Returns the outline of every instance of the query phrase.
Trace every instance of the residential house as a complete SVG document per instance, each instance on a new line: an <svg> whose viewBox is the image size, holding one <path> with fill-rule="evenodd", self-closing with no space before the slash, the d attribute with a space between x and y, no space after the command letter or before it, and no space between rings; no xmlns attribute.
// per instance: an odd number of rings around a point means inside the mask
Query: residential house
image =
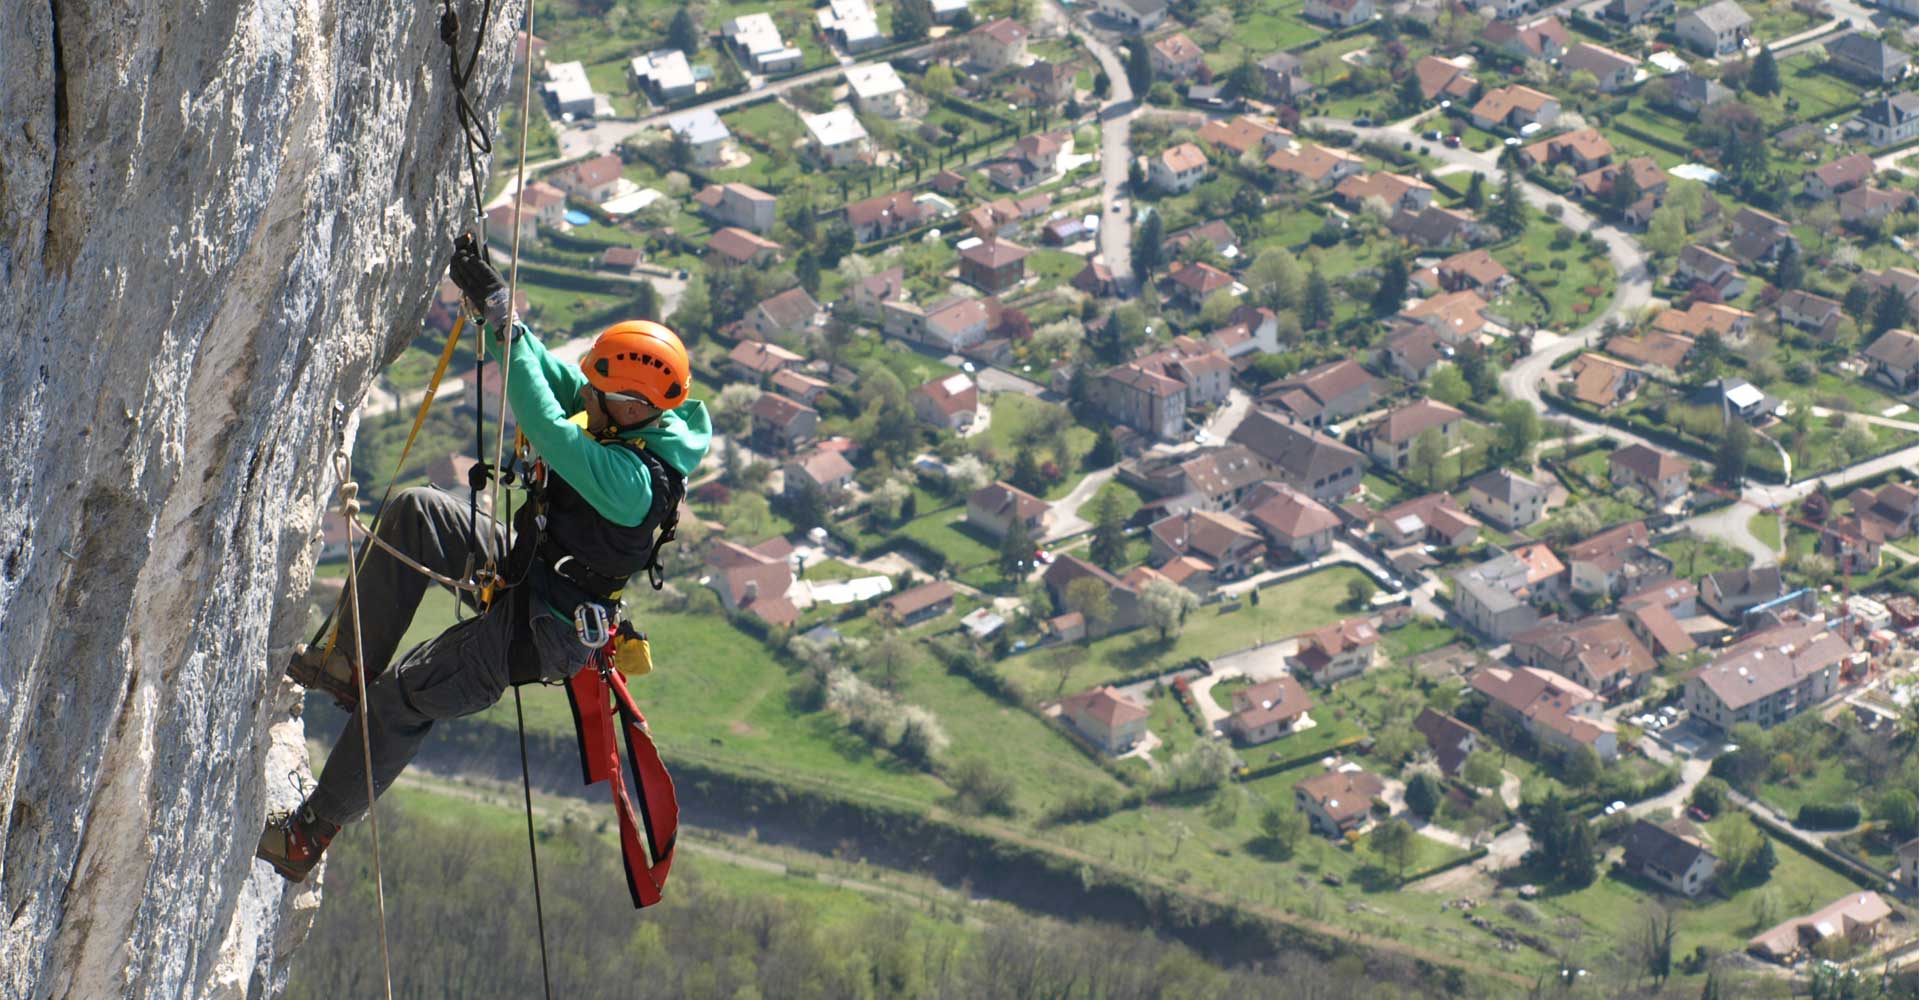
<svg viewBox="0 0 1920 1000"><path fill-rule="evenodd" d="M1315 90L1299 57L1283 50L1264 57L1256 63L1265 91L1265 96L1274 101L1296 101Z"/></svg>
<svg viewBox="0 0 1920 1000"><path fill-rule="evenodd" d="M866 0L830 0L829 5L815 10L816 22L820 34L839 45L846 53L855 54L888 44L888 38L880 31L876 13ZM846 77L852 82L854 74L851 67ZM877 64L891 70L886 63Z"/></svg>
<svg viewBox="0 0 1920 1000"><path fill-rule="evenodd" d="M1841 667L1852 655L1847 641L1822 619L1789 622L1756 632L1730 647L1686 679L1685 706L1694 720L1727 732L1740 723L1750 722L1765 728L1787 720L1822 703L1836 691Z"/></svg>
<svg viewBox="0 0 1920 1000"><path fill-rule="evenodd" d="M972 492L967 499L966 522L996 537L1004 537L1014 524L1019 523L1031 537L1038 538L1045 532L1051 507L1045 502L1003 481L997 481Z"/></svg>
<svg viewBox="0 0 1920 1000"><path fill-rule="evenodd" d="M1870 288L1877 294L1884 288L1893 287L1905 300L1910 312L1920 305L1920 273L1910 268L1891 267L1875 271L1866 271L1864 276Z"/></svg>
<svg viewBox="0 0 1920 1000"><path fill-rule="evenodd" d="M1570 46L1560 60L1561 70L1570 76L1580 72L1591 73L1598 82L1598 89L1605 93L1611 93L1633 84L1638 63L1635 59L1613 50L1601 46L1583 42Z"/></svg>
<svg viewBox="0 0 1920 1000"><path fill-rule="evenodd" d="M1654 331L1696 339L1710 332L1730 342L1743 340L1755 317L1751 312L1713 303L1696 301L1685 311L1666 309L1656 316L1653 325Z"/></svg>
<svg viewBox="0 0 1920 1000"><path fill-rule="evenodd" d="M1691 489L1689 464L1685 460L1639 443L1635 443L1614 451L1609 458L1609 479L1615 487L1635 487L1646 493L1658 507L1687 496Z"/></svg>
<svg viewBox="0 0 1920 1000"><path fill-rule="evenodd" d="M708 185L693 197L701 215L726 227L734 227L765 235L775 226L777 201L774 195L735 181L722 184Z"/></svg>
<svg viewBox="0 0 1920 1000"><path fill-rule="evenodd" d="M1071 280L1072 287L1091 296L1100 297L1116 295L1113 275L1110 267L1097 259L1089 258L1085 266Z"/></svg>
<svg viewBox="0 0 1920 1000"><path fill-rule="evenodd" d="M1875 169L1872 157L1857 153L1845 156L1805 172L1803 176L1805 196L1820 201L1830 200L1840 193L1860 186L1872 179Z"/></svg>
<svg viewBox="0 0 1920 1000"><path fill-rule="evenodd" d="M908 94L907 87L890 63L883 62L854 64L846 69L845 76L855 104L861 112L885 119L899 119L906 113Z"/></svg>
<svg viewBox="0 0 1920 1000"><path fill-rule="evenodd" d="M1482 526L1456 504L1448 493L1439 492L1401 502L1374 516L1374 528L1393 545L1428 544L1449 548L1459 548L1472 545Z"/></svg>
<svg viewBox="0 0 1920 1000"><path fill-rule="evenodd" d="M759 302L746 318L746 324L760 339L769 340L779 336L795 335L811 327L821 312L820 307L804 289L796 286Z"/></svg>
<svg viewBox="0 0 1920 1000"><path fill-rule="evenodd" d="M1735 298L1745 290L1745 278L1740 275L1737 263L1732 259L1700 244L1692 244L1680 253L1676 266L1674 285L1687 289L1703 284L1711 288L1723 299Z"/></svg>
<svg viewBox="0 0 1920 1000"><path fill-rule="evenodd" d="M979 406L979 391L972 379L965 374L956 372L943 378L932 380L918 387L910 397L916 414L921 420L944 430L962 431L972 426Z"/></svg>
<svg viewBox="0 0 1920 1000"><path fill-rule="evenodd" d="M1229 291L1235 286L1232 276L1208 263L1202 262L1176 262L1168 272L1168 280L1173 287L1171 298L1174 302L1196 310L1203 306L1207 298L1217 292Z"/></svg>
<svg viewBox="0 0 1920 1000"><path fill-rule="evenodd" d="M1183 32L1176 32L1149 45L1149 60L1156 79L1184 81L1199 75L1203 66L1203 50Z"/></svg>
<svg viewBox="0 0 1920 1000"><path fill-rule="evenodd" d="M553 172L548 178L554 185L573 198L596 205L613 197L617 192L621 178L622 162L617 155L609 153L569 165Z"/></svg>
<svg viewBox="0 0 1920 1000"><path fill-rule="evenodd" d="M1485 249L1474 249L1457 253L1440 261L1433 269L1436 286L1446 292L1474 291L1484 298L1496 296L1512 284L1514 279L1508 270Z"/></svg>
<svg viewBox="0 0 1920 1000"><path fill-rule="evenodd" d="M1468 212L1432 205L1421 211L1413 211L1403 208L1394 214L1388 221L1388 231L1416 245L1433 249L1442 249L1467 246L1485 239L1490 232L1478 219Z"/></svg>
<svg viewBox="0 0 1920 1000"><path fill-rule="evenodd" d="M832 167L846 167L861 159L868 152L869 142L868 134L851 108L837 107L824 114L802 114L802 120L809 133L814 151L824 163Z"/></svg>
<svg viewBox="0 0 1920 1000"><path fill-rule="evenodd" d="M1430 707L1424 707L1413 723L1414 729L1426 739L1430 753L1444 776L1458 777L1468 757L1482 748L1485 739L1478 730L1449 715L1441 713Z"/></svg>
<svg viewBox="0 0 1920 1000"><path fill-rule="evenodd" d="M1373 623L1367 619L1355 618L1337 622L1298 636L1296 653L1288 659L1290 666L1317 684L1324 686L1361 673L1373 664L1380 637Z"/></svg>
<svg viewBox="0 0 1920 1000"><path fill-rule="evenodd" d="M1536 167L1550 168L1562 163L1572 164L1577 174L1591 171L1611 162L1614 150L1610 142L1596 129L1589 127L1544 140L1522 148L1520 154Z"/></svg>
<svg viewBox="0 0 1920 1000"><path fill-rule="evenodd" d="M708 240L709 257L724 265L763 267L777 259L782 247L779 243L737 227L725 227L715 232Z"/></svg>
<svg viewBox="0 0 1920 1000"><path fill-rule="evenodd" d="M1815 953L1820 944L1830 940L1840 942L1849 949L1869 946L1880 937L1893 915L1891 907L1874 891L1854 891L1806 917L1788 920L1748 941L1748 951L1759 957L1790 966Z"/></svg>
<svg viewBox="0 0 1920 1000"><path fill-rule="evenodd" d="M1262 390L1260 402L1310 427L1324 427L1371 409L1378 395L1378 382L1370 373L1350 358L1325 363L1284 378Z"/></svg>
<svg viewBox="0 0 1920 1000"><path fill-rule="evenodd" d="M1752 33L1752 17L1734 0L1717 0L1713 3L1681 14L1675 21L1674 29L1682 42L1700 54L1711 57L1724 56L1739 51L1748 44Z"/></svg>
<svg viewBox="0 0 1920 1000"><path fill-rule="evenodd" d="M1278 338L1278 315L1268 308L1242 304L1233 310L1225 325L1206 335L1204 343L1233 361L1257 353L1276 353L1279 349Z"/></svg>
<svg viewBox="0 0 1920 1000"><path fill-rule="evenodd" d="M1867 364L1867 376L1895 390L1911 394L1920 384L1920 339L1910 330L1889 330L1876 339L1862 354Z"/></svg>
<svg viewBox="0 0 1920 1000"><path fill-rule="evenodd" d="M714 542L705 559L709 573L706 581L718 595L723 607L729 612L752 615L773 626L791 626L799 617L798 609L787 596L795 580L788 557L792 546L777 537L752 548L724 540Z"/></svg>
<svg viewBox="0 0 1920 1000"><path fill-rule="evenodd" d="M1026 61L1028 30L1018 22L1008 18L999 18L975 29L970 35L971 57L974 64L990 71L1023 65Z"/></svg>
<svg viewBox="0 0 1920 1000"><path fill-rule="evenodd" d="M952 24L968 13L970 4L969 0L930 0L930 7L934 23L943 25Z"/></svg>
<svg viewBox="0 0 1920 1000"><path fill-rule="evenodd" d="M546 74L548 81L542 87L543 94L553 114L563 117L569 115L584 119L594 117L602 98L595 94L580 61L546 63Z"/></svg>
<svg viewBox="0 0 1920 1000"><path fill-rule="evenodd" d="M1231 119L1208 119L1196 133L1199 139L1236 158L1257 151L1263 154L1269 151L1286 148L1290 144L1291 133L1264 119L1246 115L1238 115Z"/></svg>
<svg viewBox="0 0 1920 1000"><path fill-rule="evenodd" d="M1645 374L1638 368L1592 353L1587 353L1578 358L1569 368L1562 388L1564 392L1579 401L1603 410L1610 409L1629 400L1645 381Z"/></svg>
<svg viewBox="0 0 1920 1000"><path fill-rule="evenodd" d="M1680 622L1681 617L1694 617L1698 588L1689 580L1666 580L1623 596L1618 605L1630 629L1656 657L1684 655L1698 647Z"/></svg>
<svg viewBox="0 0 1920 1000"><path fill-rule="evenodd" d="M1863 124L1868 142L1873 146L1881 148L1914 140L1920 133L1920 95L1908 90L1896 94L1872 99L1866 102L1854 120Z"/></svg>
<svg viewBox="0 0 1920 1000"><path fill-rule="evenodd" d="M950 352L957 352L974 348L986 341L993 324L988 300L956 297L937 302L922 312L909 303L892 302L883 307L884 320L893 320L901 316L919 312L920 324L912 330L901 335Z"/></svg>
<svg viewBox="0 0 1920 1000"><path fill-rule="evenodd" d="M1206 155L1196 143L1184 142L1169 148L1149 159L1148 172L1149 183L1157 190L1168 193L1181 193L1192 190L1211 173Z"/></svg>
<svg viewBox="0 0 1920 1000"><path fill-rule="evenodd" d="M1690 71L1684 71L1665 77L1663 91L1667 101L1682 112L1696 115L1734 98L1734 92L1714 79L1701 76ZM1671 6L1673 0L1662 0Z"/></svg>
<svg viewBox="0 0 1920 1000"><path fill-rule="evenodd" d="M626 246L611 246L602 251L599 267L620 274L633 274L645 260L645 252L638 247Z"/></svg>
<svg viewBox="0 0 1920 1000"><path fill-rule="evenodd" d="M1360 453L1310 428L1297 425L1281 414L1257 408L1250 412L1231 436L1231 442L1246 446L1283 482L1322 503L1337 502L1359 484L1367 460Z"/></svg>
<svg viewBox="0 0 1920 1000"><path fill-rule="evenodd" d="M1882 486L1877 492L1863 488L1855 491L1848 499L1852 516L1877 523L1885 538L1896 539L1913 533L1920 518L1920 492L1906 482L1893 482Z"/></svg>
<svg viewBox="0 0 1920 1000"><path fill-rule="evenodd" d="M1281 483L1266 483L1261 486L1247 512L1246 519L1266 536L1271 552L1277 555L1303 560L1317 557L1331 549L1333 535L1340 525L1339 516L1309 496Z"/></svg>
<svg viewBox="0 0 1920 1000"><path fill-rule="evenodd" d="M1428 431L1438 432L1442 455L1457 443L1456 431L1465 421L1465 414L1453 407L1433 400L1423 398L1395 409L1361 430L1359 444L1371 455L1376 463L1397 471L1407 471L1417 440Z"/></svg>
<svg viewBox="0 0 1920 1000"><path fill-rule="evenodd" d="M783 451L791 449L813 438L819 419L818 410L775 393L767 392L758 397L751 409L752 436L759 447Z"/></svg>
<svg viewBox="0 0 1920 1000"><path fill-rule="evenodd" d="M1500 644L1539 623L1540 615L1531 603L1538 583L1528 581L1533 567L1513 552L1504 553L1454 574L1454 611L1470 626Z"/></svg>
<svg viewBox="0 0 1920 1000"><path fill-rule="evenodd" d="M1067 593L1074 582L1081 579L1096 579L1105 589L1112 615L1107 621L1091 620L1086 622L1087 636L1093 638L1139 626L1142 621L1137 590L1105 570L1070 553L1061 553L1043 574L1042 579L1056 608L1067 609Z"/></svg>
<svg viewBox="0 0 1920 1000"><path fill-rule="evenodd" d="M734 18L721 25L721 34L732 51L751 72L771 75L800 69L806 60L803 52L786 44L769 13L759 12Z"/></svg>
<svg viewBox="0 0 1920 1000"><path fill-rule="evenodd" d="M1603 12L1604 18L1617 24L1635 26L1664 18L1675 11L1675 0L1608 0Z"/></svg>
<svg viewBox="0 0 1920 1000"><path fill-rule="evenodd" d="M1480 100L1472 109L1470 116L1475 126L1484 129L1503 128L1517 130L1531 124L1547 127L1556 120L1560 111L1559 102L1551 96L1525 86L1515 84L1484 92Z"/></svg>
<svg viewBox="0 0 1920 1000"><path fill-rule="evenodd" d="M776 344L753 340L741 340L729 353L729 370L737 377L758 383L784 370L797 369L805 362L805 358Z"/></svg>
<svg viewBox="0 0 1920 1000"><path fill-rule="evenodd" d="M845 207L845 217L857 243L865 243L893 236L916 228L932 214L929 207L916 200L912 192L902 191L853 202Z"/></svg>
<svg viewBox="0 0 1920 1000"><path fill-rule="evenodd" d="M1910 209L1915 201L1913 195L1902 191L1863 186L1851 189L1841 194L1837 200L1842 221L1862 228L1873 229L1889 216Z"/></svg>
<svg viewBox="0 0 1920 1000"><path fill-rule="evenodd" d="M1342 150L1335 150L1315 144L1302 144L1277 150L1268 156L1264 163L1294 187L1306 190L1317 190L1330 188L1346 177L1365 170L1365 159Z"/></svg>
<svg viewBox="0 0 1920 1000"><path fill-rule="evenodd" d="M1491 666L1479 669L1469 676L1469 686L1488 701L1488 710L1500 712L1526 730L1540 746L1565 751L1580 748L1590 749L1603 761L1615 760L1620 753L1615 725L1603 717L1605 703L1590 690L1562 676L1539 668Z"/></svg>
<svg viewBox="0 0 1920 1000"><path fill-rule="evenodd" d="M1706 575L1700 584L1700 600L1726 621L1739 624L1748 610L1773 601L1787 594L1780 566L1770 565L1730 570Z"/></svg>
<svg viewBox="0 0 1920 1000"><path fill-rule="evenodd" d="M1264 540L1260 532L1240 518L1225 513L1193 509L1159 519L1148 526L1152 560L1159 565L1183 556L1191 556L1205 561L1215 580L1231 580L1247 574L1262 554Z"/></svg>
<svg viewBox="0 0 1920 1000"><path fill-rule="evenodd" d="M1448 339L1435 327L1415 322L1391 334L1383 340L1376 356L1376 364L1409 381L1423 381L1434 373L1442 363L1451 360L1455 351Z"/></svg>
<svg viewBox="0 0 1920 1000"><path fill-rule="evenodd" d="M1064 699L1061 703L1061 716L1076 730L1105 752L1112 754L1121 754L1131 749L1145 733L1149 711L1110 686L1102 687Z"/></svg>
<svg viewBox="0 0 1920 1000"><path fill-rule="evenodd" d="M1546 488L1509 470L1493 469L1476 477L1467 484L1469 511L1507 531L1514 531L1527 527L1539 519L1547 494Z"/></svg>
<svg viewBox="0 0 1920 1000"><path fill-rule="evenodd" d="M1211 221L1182 229L1166 236L1165 243L1168 251L1175 254L1181 253L1189 245L1197 242L1228 260L1239 256L1239 238L1224 220L1215 219Z"/></svg>
<svg viewBox="0 0 1920 1000"><path fill-rule="evenodd" d="M1121 466L1120 473L1123 481L1140 489L1153 498L1151 505L1154 510L1175 513L1193 509L1223 511L1240 505L1263 479L1263 472L1259 460L1247 449L1238 445L1229 445L1192 454L1147 458Z"/></svg>
<svg viewBox="0 0 1920 1000"><path fill-rule="evenodd" d="M1623 839L1625 850L1622 864L1627 870L1657 883L1670 891L1695 899L1710 885L1720 860L1695 836L1686 836L1645 819L1637 819Z"/></svg>
<svg viewBox="0 0 1920 1000"><path fill-rule="evenodd" d="M1461 102L1469 99L1479 83L1464 67L1453 61L1429 54L1417 61L1414 68L1424 98L1429 101L1447 100Z"/></svg>
<svg viewBox="0 0 1920 1000"><path fill-rule="evenodd" d="M1885 528L1879 520L1849 516L1831 519L1823 525L1819 539L1819 552L1834 561L1836 571L1843 574L1864 575L1873 574L1879 567L1884 543L1887 539Z"/></svg>
<svg viewBox="0 0 1920 1000"><path fill-rule="evenodd" d="M1781 322L1817 335L1829 340L1837 333L1840 322L1845 315L1843 305L1838 301L1801 290L1795 289L1782 294L1776 302L1776 308Z"/></svg>
<svg viewBox="0 0 1920 1000"><path fill-rule="evenodd" d="M1532 13L1539 7L1535 0L1479 0L1467 6L1476 12L1498 20L1514 20Z"/></svg>
<svg viewBox="0 0 1920 1000"><path fill-rule="evenodd" d="M944 581L933 581L883 599L879 606L883 616L897 626L906 627L937 618L952 610L957 592L951 583Z"/></svg>
<svg viewBox="0 0 1920 1000"><path fill-rule="evenodd" d="M793 459L783 466L784 491L788 496L798 495L803 488L810 487L830 495L846 490L852 486L855 473L853 466L842 452L831 448L817 446L808 452Z"/></svg>
<svg viewBox="0 0 1920 1000"><path fill-rule="evenodd" d="M1374 0L1307 0L1303 14L1306 18L1337 28L1350 27L1371 19L1374 15Z"/></svg>
<svg viewBox="0 0 1920 1000"><path fill-rule="evenodd" d="M667 126L676 141L686 146L691 164L701 167L714 167L724 165L727 158L727 148L731 140L731 134L723 120L711 108L702 108L676 115L667 120Z"/></svg>
<svg viewBox="0 0 1920 1000"><path fill-rule="evenodd" d="M1643 521L1632 521L1605 530L1566 549L1565 558L1569 573L1568 585L1575 594L1614 595L1637 588L1645 581L1671 575L1672 562L1652 548L1650 536Z"/></svg>
<svg viewBox="0 0 1920 1000"><path fill-rule="evenodd" d="M996 294L1017 286L1025 277L1025 260L1030 253L1028 249L1006 240L993 238L969 246L961 251L960 278L989 294Z"/></svg>
<svg viewBox="0 0 1920 1000"><path fill-rule="evenodd" d="M1135 364L1122 364L1101 373L1094 392L1102 410L1111 420L1159 440L1176 441L1184 438L1184 417L1187 404L1187 388L1179 379Z"/></svg>
<svg viewBox="0 0 1920 1000"><path fill-rule="evenodd" d="M1062 104L1074 96L1077 68L1069 63L1038 59L1020 71L1019 80L1046 105L1051 106Z"/></svg>
<svg viewBox="0 0 1920 1000"><path fill-rule="evenodd" d="M694 96L697 88L695 77L685 54L676 49L661 49L631 58L629 68L629 84L632 89L645 93L654 104L667 104Z"/></svg>
<svg viewBox="0 0 1920 1000"><path fill-rule="evenodd" d="M1398 211L1423 212L1431 203L1436 189L1415 176L1378 172L1352 175L1342 180L1335 189L1335 198L1350 210L1358 211L1366 207L1369 201L1376 201L1384 206L1383 217L1390 217Z"/></svg>
<svg viewBox="0 0 1920 1000"><path fill-rule="evenodd" d="M1900 81L1909 73L1911 68L1906 53L1878 37L1874 37L1855 31L1825 43L1829 67L1838 74L1872 86L1882 86Z"/></svg>
<svg viewBox="0 0 1920 1000"><path fill-rule="evenodd" d="M1575 623L1549 622L1514 636L1511 655L1523 664L1545 668L1572 680L1610 702L1638 695L1657 665L1655 659L1622 618L1611 615L1585 619Z"/></svg>
<svg viewBox="0 0 1920 1000"><path fill-rule="evenodd" d="M1734 256L1749 265L1772 262L1779 254L1786 243L1793 239L1789 225L1781 218L1754 208L1744 208L1732 218L1729 244Z"/></svg>
<svg viewBox="0 0 1920 1000"><path fill-rule="evenodd" d="M1485 311L1489 302L1478 293L1470 289L1431 296L1401 311L1396 318L1427 327L1439 333L1448 343L1456 345L1475 340L1478 334L1488 326Z"/></svg>
<svg viewBox="0 0 1920 1000"><path fill-rule="evenodd" d="M775 372L770 380L773 391L811 406L831 387L829 383L789 368ZM743 344L756 343L751 341L742 341Z"/></svg>
<svg viewBox="0 0 1920 1000"><path fill-rule="evenodd" d="M1346 765L1303 780L1294 785L1295 808L1308 817L1311 832L1336 838L1361 828L1368 819L1374 800L1384 792L1385 784L1380 778L1353 765Z"/></svg>
<svg viewBox="0 0 1920 1000"><path fill-rule="evenodd" d="M1038 180L1049 179L1060 172L1063 158L1071 153L1074 141L1072 135L1064 131L1053 131L1021 137L1015 144L1012 155L1023 164L1029 177Z"/></svg>
<svg viewBox="0 0 1920 1000"><path fill-rule="evenodd" d="M1134 32L1150 31L1165 21L1168 5L1166 0L1095 0L1095 8L1100 14Z"/></svg>
<svg viewBox="0 0 1920 1000"><path fill-rule="evenodd" d="M1294 678L1284 676L1234 691L1228 728L1242 745L1255 745L1267 742L1289 733L1304 718L1314 705L1313 699Z"/></svg>
<svg viewBox="0 0 1920 1000"><path fill-rule="evenodd" d="M549 43L535 35L530 36L526 31L516 31L511 48L514 62L513 73L516 78L525 72L527 58L531 55L535 67L543 67Z"/></svg>
<svg viewBox="0 0 1920 1000"><path fill-rule="evenodd" d="M1557 60L1567 51L1570 36L1564 24L1557 16L1545 16L1525 24L1516 24L1509 20L1494 20L1483 29L1480 38L1485 45L1516 60Z"/></svg>
<svg viewBox="0 0 1920 1000"><path fill-rule="evenodd" d="M1663 370L1668 373L1678 373L1685 365L1696 345L1696 341L1693 337L1654 330L1641 335L1617 334L1607 341L1604 348L1607 352L1643 368Z"/></svg>

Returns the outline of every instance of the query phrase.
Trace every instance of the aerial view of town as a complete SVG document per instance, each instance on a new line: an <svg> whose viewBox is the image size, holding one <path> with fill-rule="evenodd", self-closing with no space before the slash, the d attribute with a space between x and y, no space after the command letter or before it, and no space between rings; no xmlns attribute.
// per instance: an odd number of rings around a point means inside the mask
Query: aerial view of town
<svg viewBox="0 0 1920 1000"><path fill-rule="evenodd" d="M1920 536L1920 341L1916 337L1920 109L1914 0L1085 0L543 1L515 43L512 96L496 124L484 226L496 265L514 257L517 312L552 353L572 361L612 322L653 318L679 333L716 434L692 477L661 591L629 599L659 666L632 686L680 788L688 865L702 900L754 875L872 949L879 924L973 954L1103 925L1129 936L1080 950L1155 956L1139 993L1043 963L999 993L933 988L932 959L817 996L1268 996L1915 997ZM511 700L463 723L401 788L417 826L498 801L508 850L523 851ZM449 279L414 344L385 372L362 414L355 478L380 482L396 462L463 295ZM496 420L500 374L462 348L400 479L468 494L477 397ZM525 705L529 737L558 763L543 821L566 825L574 723L562 698ZM665 996L795 996L769 963L743 973ZM454 600L433 590L409 643L445 628ZM341 581L348 533L334 522L320 575ZM509 794L466 765L498 755ZM520 80L532 71L532 114L520 121Z"/></svg>

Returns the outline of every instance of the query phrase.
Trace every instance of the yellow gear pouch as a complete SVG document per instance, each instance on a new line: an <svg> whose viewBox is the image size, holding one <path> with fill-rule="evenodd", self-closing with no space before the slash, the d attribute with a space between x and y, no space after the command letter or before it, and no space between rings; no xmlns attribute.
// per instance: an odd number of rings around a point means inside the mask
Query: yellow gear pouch
<svg viewBox="0 0 1920 1000"><path fill-rule="evenodd" d="M649 642L644 634L633 632L630 627L623 627L615 642L613 664L618 671L629 678L649 674L653 667Z"/></svg>

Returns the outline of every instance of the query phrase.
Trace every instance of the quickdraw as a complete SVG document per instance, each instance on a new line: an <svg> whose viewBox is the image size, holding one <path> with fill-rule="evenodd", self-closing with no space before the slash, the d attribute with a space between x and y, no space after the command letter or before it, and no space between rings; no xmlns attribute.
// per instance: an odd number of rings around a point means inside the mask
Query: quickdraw
<svg viewBox="0 0 1920 1000"><path fill-rule="evenodd" d="M677 835L678 807L674 783L649 733L648 723L631 698L624 676L612 666L616 638L597 648L586 665L565 684L578 735L585 784L608 782L619 825L622 855L632 900L637 909L660 903L673 858ZM625 734L627 771L623 768L614 715L619 715L618 731Z"/></svg>

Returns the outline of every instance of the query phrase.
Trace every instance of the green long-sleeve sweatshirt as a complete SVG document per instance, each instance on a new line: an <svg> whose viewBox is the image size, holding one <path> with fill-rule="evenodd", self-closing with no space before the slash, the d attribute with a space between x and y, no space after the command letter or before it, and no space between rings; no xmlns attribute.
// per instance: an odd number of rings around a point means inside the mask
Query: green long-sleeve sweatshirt
<svg viewBox="0 0 1920 1000"><path fill-rule="evenodd" d="M581 370L551 355L522 323L511 353L506 395L520 429L544 461L610 522L627 527L641 524L652 506L652 482L645 465L631 449L602 446L574 417L584 412L581 390L587 383ZM689 478L709 449L712 433L708 411L702 401L690 399L648 427L620 434L621 439L643 441L647 449ZM505 353L496 331L488 330L489 345L498 357Z"/></svg>

